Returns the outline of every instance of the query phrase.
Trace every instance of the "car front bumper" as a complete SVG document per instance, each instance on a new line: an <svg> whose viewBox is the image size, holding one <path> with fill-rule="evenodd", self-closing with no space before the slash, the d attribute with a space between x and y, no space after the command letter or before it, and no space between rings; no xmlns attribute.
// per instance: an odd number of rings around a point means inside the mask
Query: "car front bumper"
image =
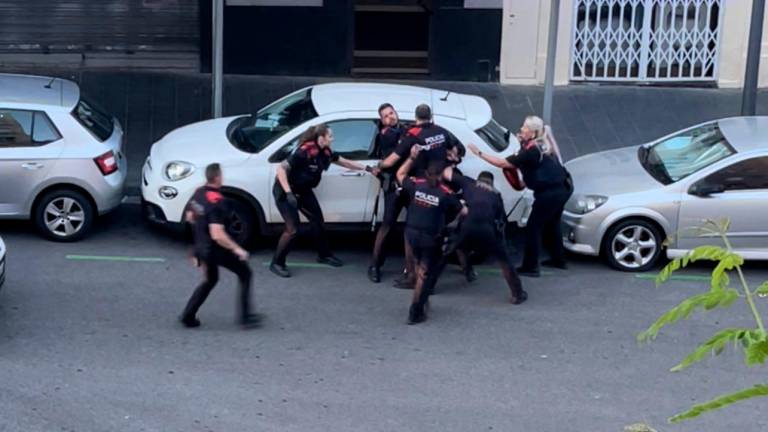
<svg viewBox="0 0 768 432"><path fill-rule="evenodd" d="M561 225L564 247L571 252L579 254L596 256L600 254L600 248L601 236L599 232L600 218L590 217L591 214L581 215L565 211L562 216Z"/></svg>

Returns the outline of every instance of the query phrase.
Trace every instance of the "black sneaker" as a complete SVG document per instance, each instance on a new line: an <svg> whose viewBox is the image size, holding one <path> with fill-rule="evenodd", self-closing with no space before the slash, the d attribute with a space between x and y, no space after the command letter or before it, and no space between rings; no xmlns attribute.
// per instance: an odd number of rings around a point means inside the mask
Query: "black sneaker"
<svg viewBox="0 0 768 432"><path fill-rule="evenodd" d="M195 317L186 317L182 315L182 316L179 317L179 320L185 327L190 328L195 328L200 326L201 322Z"/></svg>
<svg viewBox="0 0 768 432"><path fill-rule="evenodd" d="M517 305L524 303L528 298L528 295L526 291L521 291L519 295L513 298L511 302L512 304Z"/></svg>
<svg viewBox="0 0 768 432"><path fill-rule="evenodd" d="M379 268L375 266L370 266L368 269L368 279L375 283L379 283L381 280L381 272Z"/></svg>
<svg viewBox="0 0 768 432"><path fill-rule="evenodd" d="M478 276L474 269L470 269L464 272L465 276L467 282L470 283L476 281Z"/></svg>
<svg viewBox="0 0 768 432"><path fill-rule="evenodd" d="M552 268L555 268L563 270L567 270L568 267L566 262L564 261L558 261L550 259L542 262L541 265Z"/></svg>
<svg viewBox="0 0 768 432"><path fill-rule="evenodd" d="M393 287L400 289L409 290L413 290L415 282L407 279L403 280L397 280L393 283Z"/></svg>
<svg viewBox="0 0 768 432"><path fill-rule="evenodd" d="M287 278L291 277L291 273L290 272L287 268L286 266L277 264L275 263L271 263L269 269L270 271L278 276L283 278Z"/></svg>
<svg viewBox="0 0 768 432"><path fill-rule="evenodd" d="M536 278L540 277L540 271L537 269L527 269L522 267L518 267L516 270L519 275L527 277Z"/></svg>
<svg viewBox="0 0 768 432"><path fill-rule="evenodd" d="M343 261L342 261L338 258L332 255L327 256L323 257L318 257L317 260L318 263L325 264L334 267L342 267L343 265Z"/></svg>
<svg viewBox="0 0 768 432"><path fill-rule="evenodd" d="M240 323L243 327L247 328L251 328L259 326L263 320L263 315L256 313L251 313L246 315L240 319Z"/></svg>
<svg viewBox="0 0 768 432"><path fill-rule="evenodd" d="M409 310L408 325L412 325L424 322L427 318L423 308L415 304L412 304Z"/></svg>
<svg viewBox="0 0 768 432"><path fill-rule="evenodd" d="M412 283L411 281L410 283L411 278L409 273L405 271L403 271L398 278L397 277L394 281L395 284Z"/></svg>

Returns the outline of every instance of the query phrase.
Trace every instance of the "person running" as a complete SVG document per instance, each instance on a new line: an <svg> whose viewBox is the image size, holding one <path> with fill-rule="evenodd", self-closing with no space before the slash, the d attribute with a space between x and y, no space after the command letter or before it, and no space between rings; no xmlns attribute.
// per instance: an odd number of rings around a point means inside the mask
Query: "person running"
<svg viewBox="0 0 768 432"><path fill-rule="evenodd" d="M366 170L378 175L378 170L367 167L341 157L332 151L333 132L326 124L319 124L308 129L299 139L300 147L278 166L273 191L276 206L285 222L285 227L279 241L269 268L276 275L286 278L292 276L286 265L286 258L290 247L297 234L300 222L299 211L306 216L314 236L318 255L317 262L335 267L343 267L343 262L332 254L328 246L324 225L323 213L313 189L319 185L323 173L333 163L352 170Z"/></svg>
<svg viewBox="0 0 768 432"><path fill-rule="evenodd" d="M417 146L413 146L409 157L398 170L397 177L409 199L409 204L406 222L405 237L411 248L414 257L416 278L408 319L408 324L416 324L426 320L426 307L430 293L437 280L442 251L443 230L447 224L447 214L466 214L466 210L452 191L440 181L445 167L443 161L436 160L429 163L422 177L408 177L413 164L417 162L421 149Z"/></svg>
<svg viewBox="0 0 768 432"><path fill-rule="evenodd" d="M240 289L240 323L245 326L258 325L262 316L252 313L250 298L252 272L247 262L249 254L228 235L226 228L229 224L228 215L230 215L228 200L222 195L220 190L223 183L222 169L218 163L207 165L205 173L207 183L195 192L185 213L186 222L194 224L194 260L196 265L203 269L204 279L191 296L180 318L181 324L190 328L201 326L196 314L218 282L220 265L238 275Z"/></svg>

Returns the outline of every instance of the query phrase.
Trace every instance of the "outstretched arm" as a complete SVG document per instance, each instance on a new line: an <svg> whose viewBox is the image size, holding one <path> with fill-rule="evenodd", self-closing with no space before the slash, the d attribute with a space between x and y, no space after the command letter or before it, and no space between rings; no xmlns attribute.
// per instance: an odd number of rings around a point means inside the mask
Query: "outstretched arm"
<svg viewBox="0 0 768 432"><path fill-rule="evenodd" d="M514 168L514 165L510 164L507 160L484 153L474 144L469 144L468 146L471 152L482 159L490 164L502 169L507 169Z"/></svg>

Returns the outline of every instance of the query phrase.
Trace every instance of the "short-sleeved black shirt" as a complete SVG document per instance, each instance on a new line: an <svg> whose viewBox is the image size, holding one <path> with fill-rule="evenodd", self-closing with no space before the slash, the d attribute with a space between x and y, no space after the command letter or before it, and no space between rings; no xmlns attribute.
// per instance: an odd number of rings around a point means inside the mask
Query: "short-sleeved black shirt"
<svg viewBox="0 0 768 432"><path fill-rule="evenodd" d="M418 177L422 177L426 171L429 164L432 160L443 162L447 165L447 151L457 145L454 137L445 129L432 123L424 123L409 129L403 136L395 151L402 159L409 156L412 145L419 145L421 149L419 156L412 166L411 173Z"/></svg>
<svg viewBox="0 0 768 432"><path fill-rule="evenodd" d="M290 167L288 175L288 181L292 189L298 192L311 190L319 184L322 176L322 172L327 170L331 163L339 160L339 155L333 152L328 148L322 148L313 141L309 141L302 144L292 155L288 157L287 162Z"/></svg>
<svg viewBox="0 0 768 432"><path fill-rule="evenodd" d="M485 224L494 224L500 220L504 220L506 215L504 209L503 201L500 193L495 189L490 186L469 178L454 174L451 182L461 189L462 197L465 202L469 212L467 216L467 221L472 223Z"/></svg>
<svg viewBox="0 0 768 432"><path fill-rule="evenodd" d="M555 157L556 156L544 154L537 145L524 144L522 149L518 153L507 158L508 162L518 168L522 174L527 187L535 192L540 192L554 186L561 186L565 185L566 177L566 171Z"/></svg>
<svg viewBox="0 0 768 432"><path fill-rule="evenodd" d="M409 198L409 205L407 213L406 228L417 230L426 234L436 236L440 234L448 222L447 215L455 215L461 210L461 204L457 197L448 187L441 183L431 186L427 180L422 178L408 177L403 182L403 191L407 193Z"/></svg>
<svg viewBox="0 0 768 432"><path fill-rule="evenodd" d="M225 250L211 239L209 228L211 224L220 224L226 227L228 224L228 203L225 197L221 193L219 189L207 185L197 189L189 203L188 210L193 211L195 216L194 229L194 251L196 256L203 260L210 258L212 253Z"/></svg>
<svg viewBox="0 0 768 432"><path fill-rule="evenodd" d="M395 151L400 141L405 130L400 124L390 127L386 126L380 128L379 132L376 137L376 157L382 160L386 159L389 156ZM399 161L391 167L384 171L394 175L404 160L402 156Z"/></svg>

